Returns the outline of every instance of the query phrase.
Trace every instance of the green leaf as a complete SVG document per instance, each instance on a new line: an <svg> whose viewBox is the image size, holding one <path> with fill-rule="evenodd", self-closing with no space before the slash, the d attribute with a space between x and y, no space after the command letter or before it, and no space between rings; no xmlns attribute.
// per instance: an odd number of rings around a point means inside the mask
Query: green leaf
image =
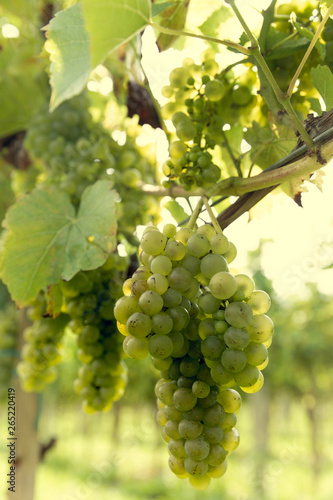
<svg viewBox="0 0 333 500"><path fill-rule="evenodd" d="M264 169L268 167L288 154L289 154L296 144L297 140L293 131L293 130L283 126L279 126L278 129L273 131L269 126L262 127L254 121L251 129L250 127L244 134L244 138L252 147L250 154L252 161L261 168Z"/></svg>
<svg viewBox="0 0 333 500"><path fill-rule="evenodd" d="M333 108L333 75L329 67L325 65L325 66L318 65L316 68L311 68L311 76L313 84L321 95L325 102L326 106L326 110L329 110Z"/></svg>
<svg viewBox="0 0 333 500"><path fill-rule="evenodd" d="M0 137L4 137L22 130L26 129L32 117L44 101L47 89L46 85L47 81L40 77L44 69L41 60L37 58L38 51L42 44L39 45L37 40L21 43L16 40L10 40L1 39L0 62Z"/></svg>
<svg viewBox="0 0 333 500"><path fill-rule="evenodd" d="M179 0L174 2L173 3L173 7L170 7L168 11L161 16L161 20L159 24L163 27L170 29L177 30L175 31L183 30L186 21L190 0ZM157 44L160 51L164 51L174 44L174 43L180 36L174 35L169 35L162 33L160 33L157 38Z"/></svg>
<svg viewBox="0 0 333 500"><path fill-rule="evenodd" d="M217 37L219 35L221 26L222 24L232 17L232 10L226 6L222 5L222 6L213 12L199 27L200 31L205 35L213 37Z"/></svg>
<svg viewBox="0 0 333 500"><path fill-rule="evenodd" d="M173 6L175 4L172 2L162 2L164 3L156 4L152 4L151 9L152 9L151 16L154 17L160 14L160 13Z"/></svg>
<svg viewBox="0 0 333 500"><path fill-rule="evenodd" d="M319 99L311 97L307 97L307 99L309 102L311 106L310 110L315 111L319 116L322 114L322 110L321 105Z"/></svg>
<svg viewBox="0 0 333 500"><path fill-rule="evenodd" d="M110 51L115 49L132 38L146 26L150 19L151 15L151 4L150 0L82 0L83 15L85 20L85 25L90 37L90 46L92 67L96 66L102 62Z"/></svg>
<svg viewBox="0 0 333 500"><path fill-rule="evenodd" d="M79 270L90 270L100 267L106 260L109 254L116 246L116 220L114 203L115 195L107 181L99 181L84 190L77 215L68 195L54 188L46 190L35 190L32 194L23 196L8 210L3 226L7 229L4 241L0 271L2 279L7 286L12 297L19 305L23 305L36 297L40 290L46 290L48 286L59 282L61 278L69 281Z"/></svg>
<svg viewBox="0 0 333 500"><path fill-rule="evenodd" d="M180 223L189 218L189 216L185 211L183 207L175 200L171 200L166 202L163 206L168 210L177 223Z"/></svg>
<svg viewBox="0 0 333 500"><path fill-rule="evenodd" d="M91 63L89 39L89 35L85 27L81 4L76 4L69 8L58 12L46 28L46 32L47 40L45 44L45 48L50 55L51 64L50 69L51 74L50 81L52 89L50 104L51 111L64 101L72 97L81 93L85 86L89 77L92 68Z"/></svg>

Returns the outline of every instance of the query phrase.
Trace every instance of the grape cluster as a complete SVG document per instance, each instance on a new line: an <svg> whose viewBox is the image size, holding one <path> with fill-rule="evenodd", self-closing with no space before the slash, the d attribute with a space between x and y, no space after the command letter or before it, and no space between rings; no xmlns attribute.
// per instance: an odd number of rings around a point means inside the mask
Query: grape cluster
<svg viewBox="0 0 333 500"><path fill-rule="evenodd" d="M0 312L0 355L1 359L0 372L0 401L6 398L8 389L11 385L11 380L14 373L15 365L15 359L18 355L17 349L18 333L18 325L15 306L12 304L7 304Z"/></svg>
<svg viewBox="0 0 333 500"><path fill-rule="evenodd" d="M176 178L187 189L197 186L210 186L219 181L221 174L221 169L214 161L214 149L216 145L222 146L224 142L223 127L227 122L223 117L225 108L232 103L236 106L245 106L249 104L253 97L247 86L229 82L225 74L219 70L219 66L215 60L215 54L208 50L203 53L201 65L196 65L192 59L186 57L181 67L173 69L170 75L170 85L162 88L162 94L171 100L163 107L164 116L171 119L175 129L178 140L171 142L169 149L170 158L165 162L162 168L164 174L169 179L163 183L167 188ZM229 103L224 103L226 98Z"/></svg>
<svg viewBox="0 0 333 500"><path fill-rule="evenodd" d="M69 319L65 315L61 315L55 319L40 317L36 319L38 312L38 305L41 305L39 300L35 308L33 305L30 310L31 316L35 318L34 322L24 330L24 337L25 343L21 352L21 359L17 366L17 370L23 389L28 392L33 391L39 392L44 390L46 385L52 383L55 379L57 374L56 367L62 360L63 356L63 343L64 329Z"/></svg>
<svg viewBox="0 0 333 500"><path fill-rule="evenodd" d="M121 146L111 137L110 133L99 124L93 122L89 109L89 101L84 93L61 104L54 112L50 113L47 108L43 107L33 120L29 128L25 141L25 145L31 156L36 159L41 159L45 168L34 181L41 185L57 185L70 196L73 203L78 205L85 188L100 179L106 179L112 182L119 196L117 204L119 227L126 228L127 232L133 232L137 224L141 224L153 220L158 211L154 198L147 196L141 197L140 185L143 181L149 183L155 182L155 167L140 150L136 143L136 134L140 128L135 129L132 135L127 132L125 142ZM20 184L24 186L21 179Z"/></svg>
<svg viewBox="0 0 333 500"><path fill-rule="evenodd" d="M82 397L84 410L88 413L93 413L97 411L108 411L111 407L113 402L117 401L123 394L127 378L126 374L127 370L122 358L122 347L114 318L113 311L115 300L121 295L121 286L118 271L127 267L127 260L112 253L105 265L99 270L79 273L71 280L67 282L63 281L60 286L64 297L64 309L70 317L69 328L77 338L78 349L77 356L82 364L78 373L78 377L74 382L75 391Z"/></svg>
<svg viewBox="0 0 333 500"><path fill-rule="evenodd" d="M191 228L177 229L173 224L167 224L161 233L155 226L147 226L141 240L141 265L123 284L124 295L115 304L114 313L120 333L124 335L123 347L126 354L135 359L141 359L150 354L155 368L161 371L161 377L156 386L156 395L158 399L158 421L163 427L163 437L168 443L170 453L169 464L172 471L179 477L189 477L192 485L200 490L209 485L210 477L221 477L226 470L226 457L239 445L239 435L235 426L242 399L234 388L237 384L244 392L257 392L263 384L262 370L268 363L267 348L270 344L273 332L273 323L266 314L270 305L270 298L264 291L255 290L253 279L243 274L233 275L227 266L236 257L236 247L221 233L217 233L211 225L200 226L195 233Z"/></svg>

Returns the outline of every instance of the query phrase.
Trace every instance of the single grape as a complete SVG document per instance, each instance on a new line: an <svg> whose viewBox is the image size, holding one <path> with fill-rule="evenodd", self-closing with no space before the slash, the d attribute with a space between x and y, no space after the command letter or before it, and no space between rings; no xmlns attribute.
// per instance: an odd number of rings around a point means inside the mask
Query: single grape
<svg viewBox="0 0 333 500"><path fill-rule="evenodd" d="M150 338L148 342L149 351L152 357L163 359L168 357L172 354L173 348L173 343L171 339L167 335L163 335L155 334Z"/></svg>
<svg viewBox="0 0 333 500"><path fill-rule="evenodd" d="M226 307L225 312L225 320L232 326L236 328L243 328L250 324L253 318L253 313L251 307L247 303L243 302L232 302ZM140 306L140 300L139 303Z"/></svg>
<svg viewBox="0 0 333 500"><path fill-rule="evenodd" d="M232 296L235 292L237 288L237 284L236 280L233 275L228 272L217 272L211 279L209 283L209 288L212 294L217 298L223 300L227 299Z"/></svg>
<svg viewBox="0 0 333 500"><path fill-rule="evenodd" d="M221 255L214 253L213 254L209 254L202 258L200 268L201 272L206 278L211 279L216 273L221 272L227 271L228 267L225 258Z"/></svg>
<svg viewBox="0 0 333 500"><path fill-rule="evenodd" d="M238 413L242 403L242 400L240 395L236 390L228 388L229 389L221 390L217 398L219 403L221 404L224 409L225 412L232 413Z"/></svg>
<svg viewBox="0 0 333 500"><path fill-rule="evenodd" d="M164 250L167 240L166 236L158 231L149 231L144 233L140 243L142 250L150 255L158 255Z"/></svg>
<svg viewBox="0 0 333 500"><path fill-rule="evenodd" d="M268 294L265 292L261 290L256 290L251 292L251 294L247 297L246 301L249 306L250 306L252 310L255 315L267 313L269 309L271 304L271 300Z"/></svg>
<svg viewBox="0 0 333 500"><path fill-rule="evenodd" d="M229 327L224 334L224 340L226 344L229 348L240 350L245 349L248 345L250 341L250 336L247 330L233 327Z"/></svg>

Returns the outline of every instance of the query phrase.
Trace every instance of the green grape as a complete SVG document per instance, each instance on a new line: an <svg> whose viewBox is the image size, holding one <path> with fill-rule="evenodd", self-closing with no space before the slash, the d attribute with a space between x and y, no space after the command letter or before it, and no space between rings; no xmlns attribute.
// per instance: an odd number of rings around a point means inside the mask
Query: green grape
<svg viewBox="0 0 333 500"><path fill-rule="evenodd" d="M149 339L148 344L150 354L154 357L163 359L168 357L172 354L173 348L173 344L171 339L166 335L155 334Z"/></svg>
<svg viewBox="0 0 333 500"><path fill-rule="evenodd" d="M144 359L149 353L148 347L148 343L147 339L143 338L138 338L128 335L124 341L124 351L127 355L133 359Z"/></svg>
<svg viewBox="0 0 333 500"><path fill-rule="evenodd" d="M214 443L215 444L211 444L209 454L205 460L208 465L213 466L215 467L220 465L225 461L227 454L225 449L220 444ZM222 429L218 427L217 429L218 429L222 432L222 436L220 440L220 442L222 441L223 437L223 433Z"/></svg>
<svg viewBox="0 0 333 500"><path fill-rule="evenodd" d="M229 389L222 390L219 394L217 399L224 409L225 412L230 413L237 413L240 409L242 402L240 394L235 390L233 389L227 388Z"/></svg>
<svg viewBox="0 0 333 500"><path fill-rule="evenodd" d="M119 323L126 324L130 316L136 312L140 312L140 308L137 299L133 297L128 296L124 296L117 300L114 309L114 314L115 318Z"/></svg>
<svg viewBox="0 0 333 500"><path fill-rule="evenodd" d="M183 292L188 289L191 283L192 277L191 273L187 270L182 267L177 267L173 269L172 270L168 277L168 279L170 287L182 293Z"/></svg>
<svg viewBox="0 0 333 500"><path fill-rule="evenodd" d="M191 272L192 275L195 276L200 273L200 266L201 262L200 259L192 255L188 254L186 254L184 258L181 262L181 266Z"/></svg>
<svg viewBox="0 0 333 500"><path fill-rule="evenodd" d="M184 460L180 458L178 458L172 455L170 455L168 463L169 467L172 472L178 476L181 476L186 473L186 470L184 466Z"/></svg>
<svg viewBox="0 0 333 500"><path fill-rule="evenodd" d="M193 377L197 374L199 367L199 361L195 359L191 359L190 357L184 357L181 362L180 365L180 372L186 377ZM191 386L192 388L192 383Z"/></svg>
<svg viewBox="0 0 333 500"><path fill-rule="evenodd" d="M198 228L196 232L198 234L203 234L209 240L211 240L212 237L216 235L216 232L212 225L206 224L205 224L203 225L198 227Z"/></svg>
<svg viewBox="0 0 333 500"><path fill-rule="evenodd" d="M220 306L220 300L215 297L209 292L204 292L198 299L198 305L200 309L201 310L206 314L212 314L215 312L217 312Z"/></svg>
<svg viewBox="0 0 333 500"><path fill-rule="evenodd" d="M274 328L273 322L268 316L264 315L254 315L252 321L246 328L250 335L250 342L256 342L261 343L266 341L270 339L273 334Z"/></svg>
<svg viewBox="0 0 333 500"><path fill-rule="evenodd" d="M221 357L221 361L224 368L228 371L232 373L236 373L240 371L245 367L246 363L246 357L245 352L229 348L224 350Z"/></svg>
<svg viewBox="0 0 333 500"><path fill-rule="evenodd" d="M197 131L195 126L190 119L185 119L177 123L176 129L176 133L178 137L181 141L186 142L192 140L195 136Z"/></svg>
<svg viewBox="0 0 333 500"><path fill-rule="evenodd" d="M225 272L228 268L227 263L223 256L218 254L209 254L202 258L200 268L201 272L206 278L211 279L216 273L221 272Z"/></svg>
<svg viewBox="0 0 333 500"><path fill-rule="evenodd" d="M211 368L211 376L215 383L222 386L229 383L234 380L233 379L233 375L223 367L222 363L218 362L213 364Z"/></svg>
<svg viewBox="0 0 333 500"><path fill-rule="evenodd" d="M172 405L173 401L173 395L176 390L177 390L177 386L175 382L173 381L163 381L163 379L160 379L155 388L156 395L164 404L168 405Z"/></svg>
<svg viewBox="0 0 333 500"><path fill-rule="evenodd" d="M225 349L225 345L221 339L215 335L210 335L203 340L201 344L201 351L204 357L213 360L222 358L221 357L221 356Z"/></svg>
<svg viewBox="0 0 333 500"><path fill-rule="evenodd" d="M202 257L208 253L210 248L209 240L207 239L205 235L199 234L195 234L191 236L190 236L187 242L187 250L191 256L192 255L198 258Z"/></svg>
<svg viewBox="0 0 333 500"><path fill-rule="evenodd" d="M206 425L211 426L217 426L223 421L224 417L224 411L222 406L217 402L215 404L205 410L204 416L203 420Z"/></svg>
<svg viewBox="0 0 333 500"><path fill-rule="evenodd" d="M231 452L235 450L238 446L240 441L240 437L238 431L234 428L230 429L232 430L228 430L224 431L223 437L220 443L226 451Z"/></svg>
<svg viewBox="0 0 333 500"><path fill-rule="evenodd" d="M181 438L181 436L178 430L178 423L174 421L170 420L165 424L165 431L166 433L171 439L176 440L180 440Z"/></svg>
<svg viewBox="0 0 333 500"><path fill-rule="evenodd" d="M139 312L134 312L129 318L126 324L126 327L129 333L135 337L140 338L146 337L151 331L151 321L150 317L146 314Z"/></svg>
<svg viewBox="0 0 333 500"><path fill-rule="evenodd" d="M180 305L182 301L182 294L178 291L172 288L170 288L162 295L164 306L165 307L172 308Z"/></svg>
<svg viewBox="0 0 333 500"><path fill-rule="evenodd" d="M185 468L188 473L192 476L201 476L205 474L208 470L208 464L202 461L196 461L190 457L186 457L184 463ZM189 442L187 440L186 444Z"/></svg>
<svg viewBox="0 0 333 500"><path fill-rule="evenodd" d="M241 387L250 387L254 385L255 385L259 378L259 371L257 367L247 364L240 372L236 373L235 373L234 377L237 384Z"/></svg>
<svg viewBox="0 0 333 500"><path fill-rule="evenodd" d="M233 89L231 94L231 98L232 102L238 106L245 106L250 103L251 99L252 101L252 96L251 92L248 87L244 85L239 85L241 86L235 86Z"/></svg>
<svg viewBox="0 0 333 500"><path fill-rule="evenodd" d="M228 272L217 272L211 279L209 283L209 288L212 294L218 299L225 300L232 296L235 292L237 288L237 284L236 280L233 275Z"/></svg>
<svg viewBox="0 0 333 500"><path fill-rule="evenodd" d="M176 409L180 410L178 411L186 412L192 409L195 405L197 401L197 399L194 395L191 389L183 388L178 388L173 395L173 403Z"/></svg>
<svg viewBox="0 0 333 500"><path fill-rule="evenodd" d="M198 437L198 438L190 440L186 440L185 443L185 450L188 457L194 461L201 461L205 459L208 455L210 450L210 446L208 442L202 437Z"/></svg>
<svg viewBox="0 0 333 500"><path fill-rule="evenodd" d="M185 339L182 333L178 331L173 331L168 335L171 340L172 340L173 344L173 349L172 354L173 356L177 356L177 354L183 350L185 343Z"/></svg>
<svg viewBox="0 0 333 500"><path fill-rule="evenodd" d="M253 318L253 313L251 307L247 303L243 302L233 302L227 306L225 310L225 320L232 326L236 328L243 328L250 324Z"/></svg>
<svg viewBox="0 0 333 500"><path fill-rule="evenodd" d="M264 377L261 371L259 371L259 377L256 383L248 387L240 387L243 392L249 393L253 393L257 392L262 388L264 381Z"/></svg>
<svg viewBox="0 0 333 500"><path fill-rule="evenodd" d="M183 259L185 257L186 251L184 244L179 241L173 240L169 240L167 244L165 249L165 253L171 260L175 261L179 261Z"/></svg>
<svg viewBox="0 0 333 500"><path fill-rule="evenodd" d="M194 420L183 419L179 422L178 429L180 434L183 439L188 440L195 439L201 435L203 430L203 425L201 422Z"/></svg>
<svg viewBox="0 0 333 500"><path fill-rule="evenodd" d="M184 329L188 324L190 319L189 314L187 310L181 306L175 306L177 307L169 308L167 312L171 317L173 321L173 326L175 330L179 330L180 331Z"/></svg>
<svg viewBox="0 0 333 500"><path fill-rule="evenodd" d="M225 254L228 252L230 244L229 241L225 235L221 234L215 234L210 240L210 245L213 252L213 253L220 254Z"/></svg>
<svg viewBox="0 0 333 500"><path fill-rule="evenodd" d="M156 314L162 310L163 304L163 300L161 296L156 292L151 290L147 291L146 291L140 296L139 301L139 305L143 312L148 315L151 316Z"/></svg>
<svg viewBox="0 0 333 500"><path fill-rule="evenodd" d="M227 469L227 460L225 460L221 465L217 466L209 466L208 470L207 475L212 478L218 478L222 477L225 473Z"/></svg>
<svg viewBox="0 0 333 500"><path fill-rule="evenodd" d="M231 263L236 258L237 254L237 250L235 246L232 242L229 242L229 248L225 254L224 255L224 256L228 263Z"/></svg>
<svg viewBox="0 0 333 500"><path fill-rule="evenodd" d="M166 236L158 231L149 231L144 233L140 243L142 250L150 255L157 255L164 251L167 239Z"/></svg>
<svg viewBox="0 0 333 500"><path fill-rule="evenodd" d="M202 381L198 380L197 380L193 383L192 387L192 391L194 395L198 398L204 398L208 396L210 392L210 386L206 383Z"/></svg>
<svg viewBox="0 0 333 500"><path fill-rule="evenodd" d="M173 321L169 314L166 314L168 313L162 311L152 316L151 321L151 328L152 332L157 334L164 335L169 334L171 331L173 327Z"/></svg>
<svg viewBox="0 0 333 500"><path fill-rule="evenodd" d="M149 290L152 290L156 292L160 295L163 295L167 290L169 285L168 280L165 276L159 273L155 273L149 277L147 281L147 285Z"/></svg>
<svg viewBox="0 0 333 500"><path fill-rule="evenodd" d="M172 437L168 444L168 448L171 454L178 458L185 458L186 454L184 445L185 443L184 439L178 438L180 439L172 439Z"/></svg>
<svg viewBox="0 0 333 500"><path fill-rule="evenodd" d="M159 255L153 259L150 266L151 270L154 274L158 273L164 276L168 275L172 269L172 263L169 257L165 255Z"/></svg>
<svg viewBox="0 0 333 500"><path fill-rule="evenodd" d="M267 313L270 307L271 303L271 301L269 295L265 292L261 290L256 290L251 292L247 297L246 301L253 311L255 315Z"/></svg>
<svg viewBox="0 0 333 500"><path fill-rule="evenodd" d="M197 477L198 476L193 476L193 475L189 477L190 484L196 489L201 491L207 489L210 483L210 478L208 475L208 471L207 474Z"/></svg>
<svg viewBox="0 0 333 500"><path fill-rule="evenodd" d="M229 430L236 426L237 420L237 415L234 413L225 412L225 417L220 426L223 431L225 430Z"/></svg>
<svg viewBox="0 0 333 500"><path fill-rule="evenodd" d="M131 295L137 299L139 299L142 294L148 290L148 286L146 280L138 280L131 284Z"/></svg>
<svg viewBox="0 0 333 500"><path fill-rule="evenodd" d="M212 102L218 101L222 98L225 92L225 88L222 82L218 80L211 80L205 84L205 88L204 90L207 97L209 101L214 101Z"/></svg>
<svg viewBox="0 0 333 500"><path fill-rule="evenodd" d="M235 277L237 284L237 291L240 290L244 293L244 298L248 298L252 293L254 290L255 285L253 279L248 276L243 274L239 274L235 276ZM251 304L249 304L252 310Z"/></svg>
<svg viewBox="0 0 333 500"><path fill-rule="evenodd" d="M247 362L249 364L253 366L258 366L262 365L266 361L268 357L268 353L267 349L264 344L252 342L250 342L248 346L244 349L244 353L246 354Z"/></svg>
<svg viewBox="0 0 333 500"><path fill-rule="evenodd" d="M250 336L248 332L244 329L232 327L229 327L224 334L224 340L227 346L232 349L242 350L246 348L250 341Z"/></svg>
<svg viewBox="0 0 333 500"><path fill-rule="evenodd" d="M221 440L223 436L223 431L221 427L219 426L210 426L205 424L203 427L203 436L205 439L210 445L219 443ZM206 460L207 463L209 463L209 455ZM210 450L211 452L212 450L212 445Z"/></svg>

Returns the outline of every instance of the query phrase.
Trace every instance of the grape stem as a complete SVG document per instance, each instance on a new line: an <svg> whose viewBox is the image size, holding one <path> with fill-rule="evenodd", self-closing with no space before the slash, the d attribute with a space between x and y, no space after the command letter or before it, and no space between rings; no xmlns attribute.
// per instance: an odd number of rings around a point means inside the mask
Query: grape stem
<svg viewBox="0 0 333 500"><path fill-rule="evenodd" d="M230 5L243 28L251 43L250 52L260 67L271 87L278 101L288 114L293 124L299 133L305 143L310 150L314 148L314 142L305 129L301 121L290 102L290 97L281 90L267 64L262 54L258 41L251 31L240 12L235 4L235 0L225 0L226 3Z"/></svg>
<svg viewBox="0 0 333 500"><path fill-rule="evenodd" d="M251 55L253 50L248 49L237 43L212 37L195 33L193 33L181 30L175 30L168 28L163 27L151 21L147 24L159 32L174 36L185 36L197 38L202 39L206 41L217 43L226 46L246 55Z"/></svg>
<svg viewBox="0 0 333 500"><path fill-rule="evenodd" d="M188 222L187 226L189 229L193 229L199 216L203 206L204 202L205 195L203 195L199 200Z"/></svg>
<svg viewBox="0 0 333 500"><path fill-rule="evenodd" d="M317 30L311 41L309 46L304 55L291 81L286 94L286 98L290 98L292 94L298 78L310 54L318 40L323 30L325 25L333 11L333 4L328 9L319 25Z"/></svg>
<svg viewBox="0 0 333 500"><path fill-rule="evenodd" d="M142 184L141 189L144 193L158 197L169 196L174 198L179 196L186 198L193 196L203 196L204 194L209 198L222 195L231 196L237 196L254 191L274 186L293 179L301 178L322 168L323 164L315 156L311 155L304 156L304 151L300 158L287 163L289 156L293 157L297 152L297 148L292 154L287 156L284 160L282 165L277 165L255 176L246 178L232 177L223 180L205 191L202 187L192 191L187 191L179 186L174 186L168 189L148 184ZM327 163L333 156L333 140L322 145L320 151L320 155ZM333 130L327 130L332 136Z"/></svg>
<svg viewBox="0 0 333 500"><path fill-rule="evenodd" d="M211 220L213 226L216 232L222 234L222 230L213 212L212 208L209 204L207 196L203 196L202 199Z"/></svg>

